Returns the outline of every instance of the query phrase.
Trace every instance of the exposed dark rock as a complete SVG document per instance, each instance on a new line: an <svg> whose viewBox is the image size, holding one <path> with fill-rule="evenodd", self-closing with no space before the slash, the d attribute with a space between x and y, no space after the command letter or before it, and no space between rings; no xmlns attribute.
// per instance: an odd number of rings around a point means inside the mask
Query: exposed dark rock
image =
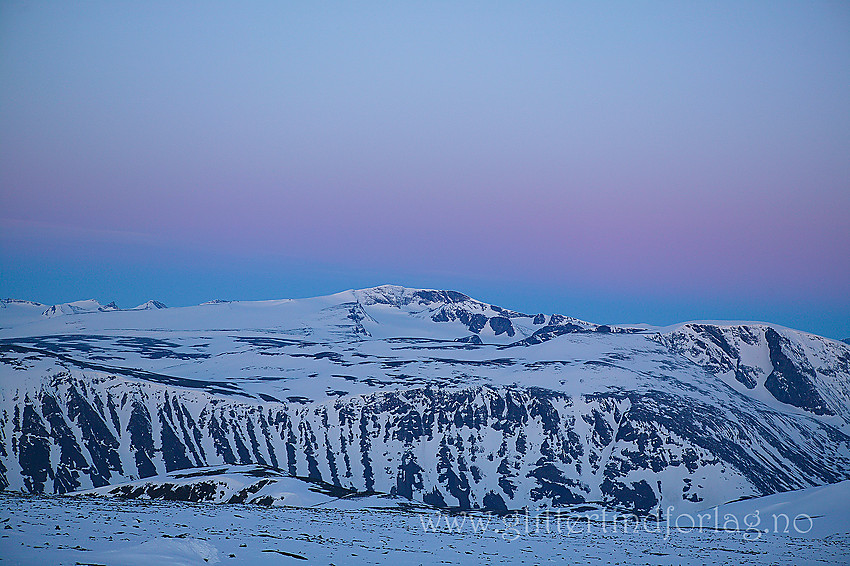
<svg viewBox="0 0 850 566"><path fill-rule="evenodd" d="M834 413L826 404L811 381L815 378L814 370L806 365L795 364L783 351L783 343L787 344L787 340L770 327L765 333L770 353L770 360L774 369L765 382L765 387L777 400L812 412L818 415L833 415Z"/></svg>
<svg viewBox="0 0 850 566"><path fill-rule="evenodd" d="M50 444L49 434L41 418L29 402L24 405L19 446L19 461L26 486L31 493L44 493L48 476L54 476L50 463Z"/></svg>
<svg viewBox="0 0 850 566"><path fill-rule="evenodd" d="M489 320L489 325L497 336L503 333L507 333L508 336L514 336L515 332L510 319L503 317L491 317Z"/></svg>

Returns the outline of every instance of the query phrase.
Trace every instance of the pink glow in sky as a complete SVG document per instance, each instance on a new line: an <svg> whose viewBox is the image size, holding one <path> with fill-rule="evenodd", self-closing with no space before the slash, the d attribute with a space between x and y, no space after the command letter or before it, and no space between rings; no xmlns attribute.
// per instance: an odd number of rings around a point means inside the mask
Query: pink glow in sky
<svg viewBox="0 0 850 566"><path fill-rule="evenodd" d="M225 273L230 265L253 266L242 280L260 281L247 293L268 298L386 282L463 288L518 308L533 308L539 295L553 297L546 306L583 309L613 319L673 322L659 304L674 300L676 317L768 318L840 337L850 334L850 13L846 3L647 4L541 3L530 6L456 3L441 5L377 4L302 6L260 1L245 7L163 3L145 7L110 3L55 5L11 1L0 7L0 206L2 293L49 301L85 292L147 300L147 293L183 285L174 302L206 300L186 290L201 277L237 299L248 289ZM620 309L624 297L651 297L656 307ZM58 265L82 265L93 276L80 278ZM67 273L62 294L56 272ZM144 264L144 277L127 275Z"/></svg>

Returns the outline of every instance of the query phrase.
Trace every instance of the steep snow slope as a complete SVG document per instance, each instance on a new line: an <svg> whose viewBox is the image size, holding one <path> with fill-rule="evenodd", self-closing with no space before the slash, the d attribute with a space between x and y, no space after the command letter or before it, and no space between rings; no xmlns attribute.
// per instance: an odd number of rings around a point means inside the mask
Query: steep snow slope
<svg viewBox="0 0 850 566"><path fill-rule="evenodd" d="M850 379L850 350L840 342L801 332L765 324L727 324L687 323L667 334L659 335L660 341L723 380L738 391L785 410L790 406L797 407L803 411L822 416L839 415L846 423L850 421Z"/></svg>
<svg viewBox="0 0 850 566"><path fill-rule="evenodd" d="M457 292L381 287L307 299L252 302L215 302L195 307L73 314L16 325L4 323L0 311L0 458L0 483L12 489L56 493L100 487L188 468L233 464L258 464L356 491L378 491L437 506L503 509L599 505L648 514L671 504L681 510L700 509L734 499L827 484L850 478L850 439L848 432L849 346L772 325L690 323L661 331L598 325L559 315L527 315L477 301Z"/></svg>

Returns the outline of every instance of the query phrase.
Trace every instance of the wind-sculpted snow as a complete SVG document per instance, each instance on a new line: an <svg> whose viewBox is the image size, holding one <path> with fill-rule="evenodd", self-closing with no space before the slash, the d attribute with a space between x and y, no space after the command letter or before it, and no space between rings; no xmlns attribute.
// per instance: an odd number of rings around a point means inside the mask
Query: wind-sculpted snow
<svg viewBox="0 0 850 566"><path fill-rule="evenodd" d="M63 493L111 486L209 466L251 465L358 493L381 493L433 506L501 511L529 508L602 506L646 515L669 507L698 509L747 496L771 494L850 479L850 439L847 435L850 348L837 342L767 325L686 324L668 332L597 325L558 315L525 315L483 303L456 292L412 290L389 286L306 300L208 304L196 307L70 314L15 325L0 332L0 486L36 493Z"/></svg>

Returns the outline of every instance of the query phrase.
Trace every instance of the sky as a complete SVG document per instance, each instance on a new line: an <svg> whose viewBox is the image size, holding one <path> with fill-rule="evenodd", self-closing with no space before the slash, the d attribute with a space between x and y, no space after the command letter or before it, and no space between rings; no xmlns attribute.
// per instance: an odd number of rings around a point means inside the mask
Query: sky
<svg viewBox="0 0 850 566"><path fill-rule="evenodd" d="M850 6L845 2L355 2L4 2L0 3L0 295L52 303L91 298L129 308L153 298L178 307L217 298L243 300L313 296L386 283L460 290L479 299L526 312L558 312L601 323L669 324L692 319L764 320L836 338L850 337Z"/></svg>

